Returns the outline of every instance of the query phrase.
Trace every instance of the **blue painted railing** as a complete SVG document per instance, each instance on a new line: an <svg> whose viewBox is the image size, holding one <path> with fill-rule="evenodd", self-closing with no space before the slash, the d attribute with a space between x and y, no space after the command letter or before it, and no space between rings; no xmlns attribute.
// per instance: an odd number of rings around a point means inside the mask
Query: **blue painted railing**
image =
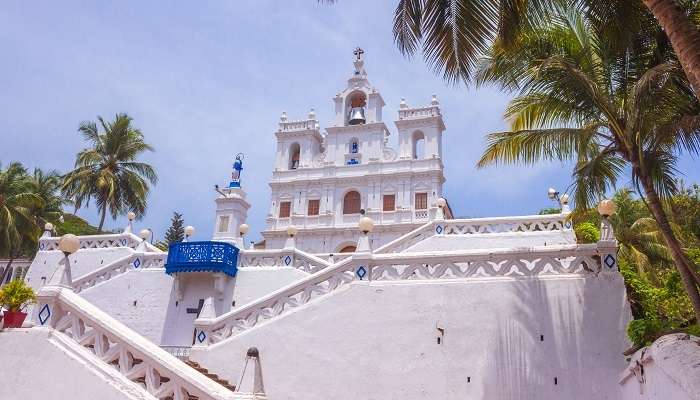
<svg viewBox="0 0 700 400"><path fill-rule="evenodd" d="M222 272L232 277L236 275L237 271L237 260L239 249L231 244L222 242L208 241L201 241L197 242L179 242L170 244L167 260L165 267L167 274L186 272Z"/></svg>

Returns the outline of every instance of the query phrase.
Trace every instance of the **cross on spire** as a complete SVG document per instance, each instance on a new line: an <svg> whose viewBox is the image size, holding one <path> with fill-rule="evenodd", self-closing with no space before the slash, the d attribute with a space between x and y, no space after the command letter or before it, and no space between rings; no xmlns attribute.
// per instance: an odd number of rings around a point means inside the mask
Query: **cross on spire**
<svg viewBox="0 0 700 400"><path fill-rule="evenodd" d="M353 52L353 53L356 57L356 60L361 62L364 52L365 51L358 46Z"/></svg>

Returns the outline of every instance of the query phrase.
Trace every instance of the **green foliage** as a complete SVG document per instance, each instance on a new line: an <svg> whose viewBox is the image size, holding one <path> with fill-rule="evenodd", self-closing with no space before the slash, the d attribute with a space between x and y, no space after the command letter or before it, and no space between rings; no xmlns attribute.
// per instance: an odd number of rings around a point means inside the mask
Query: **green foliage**
<svg viewBox="0 0 700 400"><path fill-rule="evenodd" d="M27 285L24 281L18 279L12 281L0 289L0 304L11 311L18 311L27 304L33 303L36 299L33 289Z"/></svg>
<svg viewBox="0 0 700 400"><path fill-rule="evenodd" d="M184 221L181 214L177 212L173 212L173 216L171 219L171 225L167 230L164 239L167 249L167 245L184 240L185 234L184 225Z"/></svg>
<svg viewBox="0 0 700 400"><path fill-rule="evenodd" d="M551 208L546 208L542 209L537 213L540 215L557 214L561 213L561 209L559 208L549 207Z"/></svg>
<svg viewBox="0 0 700 400"><path fill-rule="evenodd" d="M583 223L576 225L574 229L578 244L579 243L594 243L600 240L600 231L593 223L589 222L583 222Z"/></svg>
<svg viewBox="0 0 700 400"><path fill-rule="evenodd" d="M89 224L88 222L74 214L64 213L63 216L63 222L60 222L55 226L56 230L56 235L60 236L69 233L77 235L94 235L98 232L97 228Z"/></svg>

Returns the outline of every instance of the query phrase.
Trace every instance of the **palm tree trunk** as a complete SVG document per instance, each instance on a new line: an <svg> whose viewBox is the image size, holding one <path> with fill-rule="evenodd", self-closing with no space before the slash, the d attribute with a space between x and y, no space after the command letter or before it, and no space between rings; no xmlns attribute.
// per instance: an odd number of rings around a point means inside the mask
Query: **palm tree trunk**
<svg viewBox="0 0 700 400"><path fill-rule="evenodd" d="M104 223L106 215L106 211L107 205L105 204L102 208L101 212L101 216L98 228L98 234L102 233L102 230Z"/></svg>
<svg viewBox="0 0 700 400"><path fill-rule="evenodd" d="M677 269L694 309L696 321L700 322L700 293L692 272L693 267L683 251L680 243L673 232L667 216L651 179L648 175L640 173L640 167L635 167L645 193L650 211L656 220L663 237L670 250L671 256Z"/></svg>
<svg viewBox="0 0 700 400"><path fill-rule="evenodd" d="M676 0L642 0L657 20L668 37L686 75L697 96L700 95L700 32L678 5Z"/></svg>

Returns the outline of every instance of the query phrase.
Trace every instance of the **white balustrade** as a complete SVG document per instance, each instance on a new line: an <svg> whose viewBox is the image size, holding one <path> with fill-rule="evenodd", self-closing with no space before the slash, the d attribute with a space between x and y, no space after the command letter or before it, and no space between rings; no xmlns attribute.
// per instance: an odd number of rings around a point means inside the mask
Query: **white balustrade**
<svg viewBox="0 0 700 400"><path fill-rule="evenodd" d="M573 229L568 214L551 214L549 215L541 215L510 217L483 218L463 219L434 220L376 249L374 253L394 253L403 251L431 236L438 235L461 235L490 234L564 231Z"/></svg>
<svg viewBox="0 0 700 400"><path fill-rule="evenodd" d="M208 399L239 399L244 397L235 394L182 362L175 357L113 318L70 290L54 286L46 286L39 291L37 298L38 304L37 324L51 328L89 350L101 361L113 367L127 379L139 385L157 399L184 400L196 397L201 400Z"/></svg>
<svg viewBox="0 0 700 400"><path fill-rule="evenodd" d="M318 121L313 119L309 119L305 120L293 121L280 122L279 126L279 130L287 132L288 131L293 131L314 130L318 128Z"/></svg>
<svg viewBox="0 0 700 400"><path fill-rule="evenodd" d="M429 117L435 117L440 115L439 107L435 106L428 106L424 107L413 108L401 109L399 111L399 120L412 119L424 118Z"/></svg>
<svg viewBox="0 0 700 400"><path fill-rule="evenodd" d="M77 292L93 287L114 277L133 269L160 268L164 268L167 257L167 253L134 253L116 260L92 272L80 277L73 282L73 289Z"/></svg>
<svg viewBox="0 0 700 400"><path fill-rule="evenodd" d="M219 342L251 328L264 321L270 320L332 292L354 281L423 280L488 278L530 278L545 275L576 274L581 275L595 275L602 271L609 273L617 270L616 246L605 244L589 244L585 245L563 245L534 247L529 249L485 250L427 253L374 254L346 259L253 302L213 319L197 319L195 323L198 341L195 346L205 346Z"/></svg>
<svg viewBox="0 0 700 400"><path fill-rule="evenodd" d="M239 253L240 262L239 267L243 268L260 267L290 267L298 269L307 273L315 273L330 266L329 262L318 257L295 248L296 249L260 250L244 250Z"/></svg>
<svg viewBox="0 0 700 400"><path fill-rule="evenodd" d="M127 233L95 235L87 235L79 236L80 249L96 249L103 248L128 247L134 249L144 241L132 233ZM39 250L43 251L58 250L58 243L61 237L43 237L39 239ZM154 252L161 252L161 250L146 241L146 250Z"/></svg>
<svg viewBox="0 0 700 400"><path fill-rule="evenodd" d="M415 213L415 219L418 220L427 220L428 218L428 210L416 210Z"/></svg>

